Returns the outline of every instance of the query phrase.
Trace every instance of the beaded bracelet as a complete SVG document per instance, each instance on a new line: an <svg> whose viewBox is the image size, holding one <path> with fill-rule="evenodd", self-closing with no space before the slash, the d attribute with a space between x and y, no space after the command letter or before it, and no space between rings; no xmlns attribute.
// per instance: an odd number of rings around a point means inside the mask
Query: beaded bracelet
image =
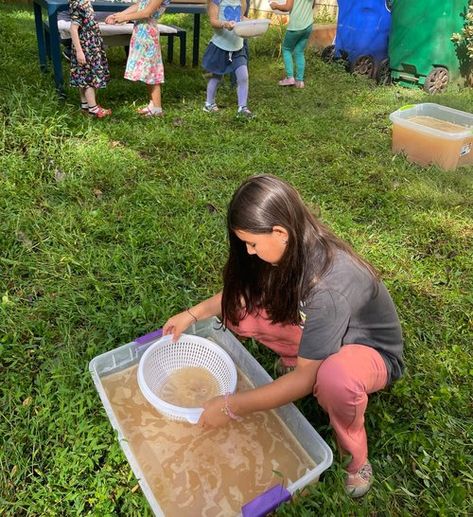
<svg viewBox="0 0 473 517"><path fill-rule="evenodd" d="M198 320L195 315L191 312L189 308L188 309L187 307L186 312L188 312L194 320L196 324L198 321Z"/></svg>
<svg viewBox="0 0 473 517"><path fill-rule="evenodd" d="M234 413L233 412L229 406L228 396L232 394L228 392L227 392L224 397L225 405L221 409L221 410L225 415L234 420L238 421L242 421L244 419Z"/></svg>

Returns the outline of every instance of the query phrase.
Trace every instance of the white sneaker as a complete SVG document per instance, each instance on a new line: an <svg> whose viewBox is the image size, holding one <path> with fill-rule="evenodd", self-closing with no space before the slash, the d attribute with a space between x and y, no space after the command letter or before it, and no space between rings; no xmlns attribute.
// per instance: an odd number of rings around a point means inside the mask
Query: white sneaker
<svg viewBox="0 0 473 517"><path fill-rule="evenodd" d="M218 112L219 110L218 106L214 103L213 104L209 104L205 103L203 110L204 112L211 113Z"/></svg>

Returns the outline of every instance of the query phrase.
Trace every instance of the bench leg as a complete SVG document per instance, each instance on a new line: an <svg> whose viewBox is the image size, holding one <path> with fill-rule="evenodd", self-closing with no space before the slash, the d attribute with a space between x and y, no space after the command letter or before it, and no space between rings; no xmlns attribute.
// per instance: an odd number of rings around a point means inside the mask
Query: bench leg
<svg viewBox="0 0 473 517"><path fill-rule="evenodd" d="M46 26L44 29L45 44L46 50L46 55L49 61L51 61L51 55L50 36L49 31Z"/></svg>
<svg viewBox="0 0 473 517"><path fill-rule="evenodd" d="M180 42L180 65L185 67L186 63L186 32L184 31L179 34Z"/></svg>
<svg viewBox="0 0 473 517"><path fill-rule="evenodd" d="M168 53L167 57L168 63L172 63L173 62L174 42L174 35L170 34L168 36Z"/></svg>
<svg viewBox="0 0 473 517"><path fill-rule="evenodd" d="M194 67L198 65L199 57L199 50L200 28L200 13L194 13L193 38L193 51L192 64Z"/></svg>
<svg viewBox="0 0 473 517"><path fill-rule="evenodd" d="M45 40L45 35L43 30L42 13L42 8L38 3L34 2L33 4L34 12L35 24L37 40L38 48L38 53L40 65L40 71L45 72L47 68L47 58Z"/></svg>
<svg viewBox="0 0 473 517"><path fill-rule="evenodd" d="M51 52L51 56L53 67L55 83L58 94L62 97L64 96L64 89L62 67L61 59L60 40L59 32L57 26L57 12L49 15L49 40Z"/></svg>

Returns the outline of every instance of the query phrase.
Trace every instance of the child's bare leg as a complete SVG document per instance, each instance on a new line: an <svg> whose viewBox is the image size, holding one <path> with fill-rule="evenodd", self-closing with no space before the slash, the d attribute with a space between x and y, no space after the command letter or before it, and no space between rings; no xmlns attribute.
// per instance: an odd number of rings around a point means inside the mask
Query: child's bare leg
<svg viewBox="0 0 473 517"><path fill-rule="evenodd" d="M86 88L81 88L80 86L79 91L79 92L81 104L82 109L87 109L88 107L88 102L85 93Z"/></svg>
<svg viewBox="0 0 473 517"><path fill-rule="evenodd" d="M162 109L161 102L161 91L160 84L149 84L147 85L151 102L154 108Z"/></svg>
<svg viewBox="0 0 473 517"><path fill-rule="evenodd" d="M96 92L95 88L91 87L84 88L84 95L86 99L88 105L88 109L89 113L97 117L98 118L102 118L111 115L111 110L103 108L97 104L96 99Z"/></svg>
<svg viewBox="0 0 473 517"><path fill-rule="evenodd" d="M93 108L97 105L96 98L96 93L95 88L91 87L87 87L79 90L83 90L83 92L85 99L88 104L89 108Z"/></svg>
<svg viewBox="0 0 473 517"><path fill-rule="evenodd" d="M160 84L147 84L147 88L149 93L150 100L148 106L142 109L139 109L137 112L144 116L159 116L163 114L161 103L161 91Z"/></svg>

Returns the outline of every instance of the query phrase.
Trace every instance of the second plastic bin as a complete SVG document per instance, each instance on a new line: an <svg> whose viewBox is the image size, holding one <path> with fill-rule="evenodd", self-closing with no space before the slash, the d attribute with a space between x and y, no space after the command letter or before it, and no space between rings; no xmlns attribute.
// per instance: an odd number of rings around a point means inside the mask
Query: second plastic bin
<svg viewBox="0 0 473 517"><path fill-rule="evenodd" d="M409 160L422 165L435 164L446 170L453 170L460 166L473 165L473 114L468 113L433 103L421 103L423 104L405 106L394 112L389 117L393 125L393 134L392 147L393 153L405 153Z"/></svg>

